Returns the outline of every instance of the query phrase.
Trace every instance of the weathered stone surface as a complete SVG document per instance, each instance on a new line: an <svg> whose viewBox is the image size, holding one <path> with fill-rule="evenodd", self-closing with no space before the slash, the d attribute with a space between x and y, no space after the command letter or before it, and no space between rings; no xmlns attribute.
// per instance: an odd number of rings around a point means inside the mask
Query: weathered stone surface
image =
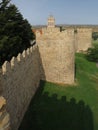
<svg viewBox="0 0 98 130"><path fill-rule="evenodd" d="M75 53L74 44L74 30L69 29L69 30L62 32L60 32L58 28L44 28L42 34L43 35L36 34L36 40L38 44L40 56L41 61L40 62L41 68L40 66L41 74L41 79L46 80L52 82L66 84L73 84L74 82L74 51Z"/></svg>
<svg viewBox="0 0 98 130"><path fill-rule="evenodd" d="M6 104L6 100L2 97L0 97L0 130L10 130L10 119L9 115L6 110L5 106Z"/></svg>
<svg viewBox="0 0 98 130"><path fill-rule="evenodd" d="M92 29L90 28L77 28L77 33L75 34L76 36L75 35L75 40L76 52L86 51L88 48L92 46Z"/></svg>
<svg viewBox="0 0 98 130"><path fill-rule="evenodd" d="M6 104L6 100L2 97L0 97L0 109Z"/></svg>
<svg viewBox="0 0 98 130"><path fill-rule="evenodd" d="M23 57L22 54L20 54L21 58L19 58L19 54L17 58L13 57L11 61L12 62L5 62L3 66L2 65L3 70L2 68L3 73L2 78L2 87L3 91L2 94L5 98L7 101L7 111L9 112L11 119L11 127L13 130L17 130L24 115L25 111L26 111L29 104L38 87L39 87L40 78L39 61L39 54L37 46L35 45L36 46L32 48L33 50L31 53L28 48L25 52ZM4 120L8 119L7 118L7 114L6 117Z"/></svg>

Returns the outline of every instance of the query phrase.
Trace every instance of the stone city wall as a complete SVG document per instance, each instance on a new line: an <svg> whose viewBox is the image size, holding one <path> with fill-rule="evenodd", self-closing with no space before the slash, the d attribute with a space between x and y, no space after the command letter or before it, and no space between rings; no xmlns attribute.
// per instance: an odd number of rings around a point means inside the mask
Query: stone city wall
<svg viewBox="0 0 98 130"><path fill-rule="evenodd" d="M76 52L86 51L89 47L92 47L92 29L90 28L77 28L77 33L75 35L75 44Z"/></svg>
<svg viewBox="0 0 98 130"><path fill-rule="evenodd" d="M5 62L2 67L1 83L0 84L1 84L0 88L2 89L2 94L5 98L7 101L7 110L10 115L11 121L11 126L12 130L17 130L22 120L25 113L32 98L36 91L39 86L40 78L39 60L39 57L38 48L35 44L34 46L29 49L28 49L21 54L20 54L16 57L17 58L13 57L10 62L5 61Z"/></svg>
<svg viewBox="0 0 98 130"><path fill-rule="evenodd" d="M74 82L74 51L75 53L74 44L74 30L70 29L69 30L60 32L58 29L59 28L45 28L41 35L38 31L36 34L36 41L38 45L40 55L41 59L42 59L40 64L41 72L41 79L52 82L66 84L73 84Z"/></svg>
<svg viewBox="0 0 98 130"><path fill-rule="evenodd" d="M75 59L74 54L75 56L75 51L79 52L80 51L84 51L88 49L88 47L91 47L91 40L92 30L90 29L77 29L77 33L74 33L74 29L67 29L64 31L60 32L59 28L44 28L40 31L42 32L36 31L36 41L37 45L35 45L32 47L24 51L16 57L13 57L10 62L6 61L4 63L2 66L2 73L0 73L0 94L6 99L7 103L6 107L7 111L10 115L11 122L11 126L12 130L17 130L21 122L30 102L32 97L33 97L38 87L39 87L40 79L56 83L67 84L73 84L74 82L75 72L74 74L75 68L75 62L74 64ZM4 114L3 116L2 109L2 101L0 102L1 108L0 106L1 111L0 116L0 122L1 120L0 128L3 130L10 130L9 123L9 116L4 110ZM4 123L5 120L5 125Z"/></svg>

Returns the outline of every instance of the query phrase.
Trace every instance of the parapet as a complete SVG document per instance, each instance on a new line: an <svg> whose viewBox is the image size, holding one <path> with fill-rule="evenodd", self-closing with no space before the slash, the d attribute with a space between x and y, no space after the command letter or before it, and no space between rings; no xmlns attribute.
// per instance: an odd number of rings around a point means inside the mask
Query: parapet
<svg viewBox="0 0 98 130"><path fill-rule="evenodd" d="M92 32L92 28L77 28L77 32L80 33L87 33Z"/></svg>
<svg viewBox="0 0 98 130"><path fill-rule="evenodd" d="M52 28L48 27L46 28L42 28L42 34L51 32L55 33L53 32L60 32L60 28L56 27Z"/></svg>
<svg viewBox="0 0 98 130"><path fill-rule="evenodd" d="M26 50L23 51L22 54L20 52L17 57L11 57L13 58L9 61L11 62L5 61L4 64L2 66L2 73L3 75L7 73L8 72L12 71L15 67L25 61L34 51L37 47L37 45L33 45L35 46L32 46Z"/></svg>
<svg viewBox="0 0 98 130"><path fill-rule="evenodd" d="M51 39L52 40L56 40L60 39L63 40L67 37L73 37L74 35L74 29L67 29L61 32L60 33L60 28L42 28L42 34L41 34L38 32L36 32L36 40L43 40L47 39L45 40Z"/></svg>

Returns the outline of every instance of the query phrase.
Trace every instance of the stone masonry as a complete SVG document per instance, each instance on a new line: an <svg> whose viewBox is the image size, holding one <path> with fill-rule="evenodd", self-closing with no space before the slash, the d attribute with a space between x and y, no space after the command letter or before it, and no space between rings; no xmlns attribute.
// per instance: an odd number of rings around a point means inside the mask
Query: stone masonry
<svg viewBox="0 0 98 130"><path fill-rule="evenodd" d="M80 52L83 51L81 52L85 51L90 47L92 47L92 29L90 28L77 28L77 33L75 35L76 40L75 38L75 43L76 49L75 47L76 51L76 52Z"/></svg>
<svg viewBox="0 0 98 130"><path fill-rule="evenodd" d="M75 33L75 30L71 28L65 30L60 32L60 29L56 27L55 26L55 20L53 16L50 16L48 19L47 27L42 29L41 34L39 30L37 31L36 32L36 41L38 45L40 56L42 60L41 61L40 65L41 75L41 79L46 80L51 82L67 84L71 84L74 83L74 56L75 52L78 52L85 51L90 47L93 45L91 44L92 38L92 29L88 28L77 28L77 33Z"/></svg>
<svg viewBox="0 0 98 130"><path fill-rule="evenodd" d="M10 119L9 115L6 110L6 99L5 101L4 97L0 96L0 130L10 130Z"/></svg>
<svg viewBox="0 0 98 130"><path fill-rule="evenodd" d="M2 94L5 98L7 101L7 110L10 115L11 121L11 126L12 130L17 130L21 122L26 111L31 100L36 91L39 86L40 80L39 60L39 58L38 47L35 44L35 46L28 49L21 54L20 54L15 58L14 56L10 62L5 61L5 62L2 67L2 76L1 74L2 81L1 79L2 85L0 86L2 89Z"/></svg>
<svg viewBox="0 0 98 130"><path fill-rule="evenodd" d="M36 31L36 44L26 50L24 50L22 54L19 53L17 57L13 57L10 62L6 61L4 63L2 66L2 74L0 71L0 94L4 97L0 97L0 130L10 130L10 123L11 125L11 130L18 130L18 128L21 122L30 102L32 97L33 97L37 90L39 86L41 78L43 80L44 80L57 83L66 84L73 84L74 82L74 73L75 69L74 65L75 57L74 57L76 50L77 52L82 51L86 51L90 46L91 48L91 34L92 30L90 29L77 29L77 33L74 33L74 29L67 29L64 31L60 32L60 29L55 27L55 19L51 16L48 20L47 28L44 28L39 31ZM5 109L5 105L6 103L6 107ZM9 116L10 114L10 118L9 120ZM6 111L7 108L7 113Z"/></svg>
<svg viewBox="0 0 98 130"><path fill-rule="evenodd" d="M36 34L36 41L38 45L40 55L41 59L42 59L40 64L41 74L41 79L46 80L52 82L64 84L73 84L74 82L74 55L75 51L74 46L74 30L70 29L66 31L60 32L59 28L46 28L42 29L42 36L38 31Z"/></svg>

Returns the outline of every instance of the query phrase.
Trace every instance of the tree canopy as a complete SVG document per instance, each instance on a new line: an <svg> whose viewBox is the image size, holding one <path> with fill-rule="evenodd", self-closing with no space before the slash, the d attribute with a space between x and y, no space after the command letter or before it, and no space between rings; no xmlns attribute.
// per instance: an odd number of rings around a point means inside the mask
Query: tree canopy
<svg viewBox="0 0 98 130"><path fill-rule="evenodd" d="M98 32L93 32L92 35L93 40L97 40L98 38Z"/></svg>
<svg viewBox="0 0 98 130"><path fill-rule="evenodd" d="M94 44L96 45L93 45L93 47L88 49L86 56L89 61L98 62L98 44Z"/></svg>
<svg viewBox="0 0 98 130"><path fill-rule="evenodd" d="M5 60L9 60L8 61L13 57L11 56L17 56L18 53L23 51L23 50L28 48L30 45L30 41L34 39L35 37L31 29L31 25L29 23L26 19L24 19L22 15L14 4L11 4L10 0L2 0L2 2L0 2L0 65L2 65Z"/></svg>

